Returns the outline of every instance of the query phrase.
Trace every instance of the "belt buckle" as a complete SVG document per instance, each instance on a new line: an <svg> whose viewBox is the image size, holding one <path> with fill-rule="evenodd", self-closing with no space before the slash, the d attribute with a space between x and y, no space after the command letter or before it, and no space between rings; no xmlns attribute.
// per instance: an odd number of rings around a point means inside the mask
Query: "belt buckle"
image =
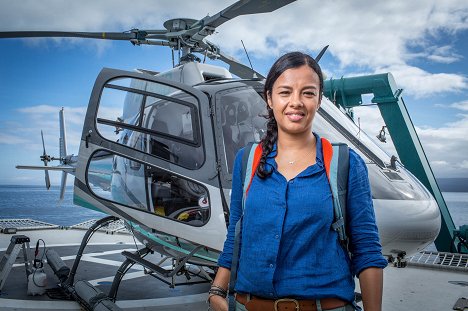
<svg viewBox="0 0 468 311"><path fill-rule="evenodd" d="M284 298L276 300L275 299L274 307L274 311L278 311L278 303L283 302L294 302L296 306L295 309L297 311L301 310L300 309L300 306L298 301L295 299Z"/></svg>

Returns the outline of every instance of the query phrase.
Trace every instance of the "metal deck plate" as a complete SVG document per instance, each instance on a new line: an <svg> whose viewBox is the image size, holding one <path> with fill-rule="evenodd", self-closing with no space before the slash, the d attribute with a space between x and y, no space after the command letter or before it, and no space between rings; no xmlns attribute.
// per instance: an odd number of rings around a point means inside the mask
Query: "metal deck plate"
<svg viewBox="0 0 468 311"><path fill-rule="evenodd" d="M40 221L29 219L0 219L0 229L3 233L3 229L8 228L15 228L19 231L29 230L50 229L55 229L60 227L60 226Z"/></svg>

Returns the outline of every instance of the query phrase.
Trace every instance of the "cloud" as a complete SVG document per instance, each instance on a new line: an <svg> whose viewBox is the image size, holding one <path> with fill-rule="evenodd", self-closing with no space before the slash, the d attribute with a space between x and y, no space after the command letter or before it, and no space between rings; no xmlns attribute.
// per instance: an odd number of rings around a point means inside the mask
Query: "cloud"
<svg viewBox="0 0 468 311"><path fill-rule="evenodd" d="M30 141L26 139L16 135L10 134L0 133L0 144L8 144L12 145L19 144L25 144L29 142Z"/></svg>
<svg viewBox="0 0 468 311"><path fill-rule="evenodd" d="M19 119L22 120L20 124L14 121L8 121L0 137L0 144L20 145L25 146L22 148L35 152L42 153L41 131L43 131L45 145L48 153L54 156L58 156L59 120L59 110L63 107L48 105L36 105L17 109ZM64 107L65 114L64 115L68 152L77 154L81 137L81 132L86 111L86 107Z"/></svg>
<svg viewBox="0 0 468 311"><path fill-rule="evenodd" d="M406 65L396 65L376 69L376 73L381 72L391 72L398 82L398 86L404 86L405 94L414 96L417 98L421 98L448 92L460 92L468 89L468 78L460 74L446 73L431 73L417 67Z"/></svg>
<svg viewBox="0 0 468 311"><path fill-rule="evenodd" d="M426 58L434 62L446 64L454 63L463 59L463 56L459 54L454 51L454 47L449 45L439 46L434 46L432 41L430 43L431 45L426 46L422 46L423 50L419 52L413 52L408 55L411 58L417 59L418 58Z"/></svg>
<svg viewBox="0 0 468 311"><path fill-rule="evenodd" d="M427 156L433 166L436 175L443 176L453 176L464 177L468 176L468 162L465 157L468 153L468 136L465 134L468 133L468 115L459 115L459 119L437 128L428 126L418 127L416 129Z"/></svg>
<svg viewBox="0 0 468 311"><path fill-rule="evenodd" d="M468 111L468 100L463 101L459 102L449 105L451 106L450 107L461 110L466 111Z"/></svg>

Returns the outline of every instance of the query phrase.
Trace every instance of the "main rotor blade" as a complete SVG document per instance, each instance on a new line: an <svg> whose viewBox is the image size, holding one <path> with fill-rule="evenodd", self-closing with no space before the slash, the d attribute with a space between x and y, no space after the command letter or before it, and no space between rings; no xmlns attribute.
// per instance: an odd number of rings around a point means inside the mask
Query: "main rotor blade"
<svg viewBox="0 0 468 311"><path fill-rule="evenodd" d="M191 28L185 31L183 34L191 37L185 41L195 44L200 42L207 36L213 33L215 28L235 17L243 15L272 12L297 0L264 0L260 1L256 0L240 0L214 15L212 16L208 16L198 21L191 26Z"/></svg>
<svg viewBox="0 0 468 311"><path fill-rule="evenodd" d="M264 79L265 77L256 71L245 65L240 62L234 58L228 55L226 55L220 52L219 55L219 59L226 63L230 66L229 71L234 74L241 78L246 79L257 78Z"/></svg>
<svg viewBox="0 0 468 311"><path fill-rule="evenodd" d="M325 53L329 46L330 45L326 45L320 52L316 57L315 60L317 63L319 62L321 58L324 54Z"/></svg>
<svg viewBox="0 0 468 311"><path fill-rule="evenodd" d="M55 37L59 38L63 37L74 38L88 38L93 39L116 40L129 40L127 41L135 40L142 41L146 39L158 39L163 40L167 39L165 35L168 30L146 30L146 31L135 29L125 32L77 32L55 31L18 31L0 32L0 38L18 38L47 37Z"/></svg>
<svg viewBox="0 0 468 311"><path fill-rule="evenodd" d="M99 32L75 32L53 31L13 31L9 32L0 32L0 38L17 38L40 37L63 37L86 38L102 39L117 40L128 40L136 38L134 33Z"/></svg>
<svg viewBox="0 0 468 311"><path fill-rule="evenodd" d="M213 27L217 27L229 20L238 16L245 15L261 13L265 13L274 11L297 0L264 0L260 1L256 0L240 0L211 17L206 17L202 20L204 25Z"/></svg>

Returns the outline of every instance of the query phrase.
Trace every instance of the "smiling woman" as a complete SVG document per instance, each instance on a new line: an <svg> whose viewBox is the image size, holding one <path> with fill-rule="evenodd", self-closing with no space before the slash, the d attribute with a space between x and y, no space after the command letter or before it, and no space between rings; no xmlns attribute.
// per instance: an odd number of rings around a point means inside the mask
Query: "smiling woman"
<svg viewBox="0 0 468 311"><path fill-rule="evenodd" d="M322 144L330 144L312 131L313 120L320 105L323 86L322 72L316 61L304 53L294 52L283 55L273 65L265 81L264 95L267 100L268 120L266 135L256 149L262 151L258 167L252 166L252 180L242 180L245 148L239 151L234 164L229 224L227 238L218 261L219 269L209 293L209 301L213 310L227 310L226 296L229 283L229 294L237 296L230 296L229 310L288 310L300 306L309 306L313 310L359 310L354 301L354 275L359 276L365 310L381 310L383 271L388 262L382 255L373 209L367 170L363 160L353 151L349 150L349 184L346 208L350 246L345 250L334 227L333 203L326 171ZM348 250L353 255L348 258Z"/></svg>

